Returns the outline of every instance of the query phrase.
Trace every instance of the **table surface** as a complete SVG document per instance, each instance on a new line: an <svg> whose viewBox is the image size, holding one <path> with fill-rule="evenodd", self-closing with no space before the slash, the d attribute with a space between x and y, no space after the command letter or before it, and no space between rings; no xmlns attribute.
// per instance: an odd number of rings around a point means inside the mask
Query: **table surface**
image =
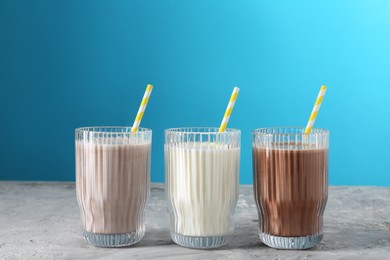
<svg viewBox="0 0 390 260"><path fill-rule="evenodd" d="M162 259L355 259L390 259L390 187L329 187L329 197L324 218L324 237L320 245L310 250L293 251L272 249L261 243L257 234L257 211L253 197L252 186L240 186L240 193L235 215L235 227L233 242L223 248L210 250L199 250L184 248L173 243L170 237L168 211L165 201L163 184L152 184L150 197L146 209L146 233L144 239L137 245L125 248L96 248L87 244L82 235L78 206L76 200L74 183L44 183L0 182L0 259L151 259L155 258Z"/></svg>

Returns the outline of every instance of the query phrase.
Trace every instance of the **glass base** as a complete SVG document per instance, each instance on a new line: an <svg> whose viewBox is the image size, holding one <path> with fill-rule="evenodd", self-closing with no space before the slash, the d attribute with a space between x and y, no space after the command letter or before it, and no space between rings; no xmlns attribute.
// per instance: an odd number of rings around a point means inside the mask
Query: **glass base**
<svg viewBox="0 0 390 260"><path fill-rule="evenodd" d="M83 235L86 240L92 245L98 247L124 247L132 245L137 243L143 238L144 234L144 232L133 232L129 233L113 234L105 234L93 233L85 231L84 231Z"/></svg>
<svg viewBox="0 0 390 260"><path fill-rule="evenodd" d="M259 236L261 241L265 244L271 247L279 249L306 249L311 248L319 244L323 238L323 234L321 233L316 234L308 236L298 237L287 237L275 236L268 234L264 233L260 233Z"/></svg>
<svg viewBox="0 0 390 260"><path fill-rule="evenodd" d="M221 247L227 244L229 240L230 236L231 235L221 236L187 236L171 232L171 236L173 241L177 244L184 247L199 249L208 249Z"/></svg>

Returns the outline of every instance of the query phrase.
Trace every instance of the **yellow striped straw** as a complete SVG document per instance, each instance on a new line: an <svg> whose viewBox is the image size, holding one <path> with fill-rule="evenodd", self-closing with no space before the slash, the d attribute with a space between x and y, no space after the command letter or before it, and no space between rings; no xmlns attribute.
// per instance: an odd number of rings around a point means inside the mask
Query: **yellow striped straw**
<svg viewBox="0 0 390 260"><path fill-rule="evenodd" d="M233 91L231 96L226 110L221 124L219 130L219 132L223 132L226 130L229 119L231 114L240 89L238 87L234 87Z"/></svg>
<svg viewBox="0 0 390 260"><path fill-rule="evenodd" d="M308 122L306 127L304 133L309 133L311 132L315 121L319 110L323 100L327 87L323 85L324 86L321 86L320 90L315 103L312 111Z"/></svg>
<svg viewBox="0 0 390 260"><path fill-rule="evenodd" d="M139 109L132 127L131 132L137 132L140 124L150 96L153 88L154 87L150 84L148 84L146 89L141 103Z"/></svg>

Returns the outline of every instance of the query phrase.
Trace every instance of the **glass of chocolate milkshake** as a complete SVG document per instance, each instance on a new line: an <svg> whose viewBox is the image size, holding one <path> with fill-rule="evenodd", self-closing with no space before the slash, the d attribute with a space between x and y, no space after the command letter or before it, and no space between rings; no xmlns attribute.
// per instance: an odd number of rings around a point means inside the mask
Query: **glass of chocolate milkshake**
<svg viewBox="0 0 390 260"><path fill-rule="evenodd" d="M100 247L120 247L132 245L140 241L143 237L145 232L144 219L144 212L145 204L149 194L149 183L151 152L152 130L141 128L133 134L130 127L86 127L76 129L75 134L76 158L76 185L77 199L80 210L85 239L92 245Z"/></svg>
<svg viewBox="0 0 390 260"><path fill-rule="evenodd" d="M253 167L254 183L254 193L259 215L259 238L268 246L281 249L304 249L313 247L321 242L323 235L323 215L328 195L328 162L329 130L314 128L311 133L304 133L304 127L257 128L252 134Z"/></svg>
<svg viewBox="0 0 390 260"><path fill-rule="evenodd" d="M234 129L227 129L223 132L218 132L219 128L213 127L190 127L188 128L177 128L165 130L165 179L168 205L170 213L171 231L171 237L176 244L186 247L204 249L220 247L228 243L234 229L234 211L238 197L238 185L240 158L240 130Z"/></svg>

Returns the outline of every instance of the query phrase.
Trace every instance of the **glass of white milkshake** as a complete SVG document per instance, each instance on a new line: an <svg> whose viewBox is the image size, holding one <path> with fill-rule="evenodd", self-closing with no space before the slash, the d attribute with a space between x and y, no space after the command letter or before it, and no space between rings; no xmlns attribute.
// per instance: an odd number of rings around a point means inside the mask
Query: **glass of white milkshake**
<svg viewBox="0 0 390 260"><path fill-rule="evenodd" d="M120 247L132 245L140 241L143 237L145 232L144 217L144 210L146 201L149 194L149 183L151 152L152 130L140 127L137 132L131 132L131 127L85 127L76 129L75 133L76 163L76 185L77 199L80 210L83 230L85 239L92 245L100 247Z"/></svg>
<svg viewBox="0 0 390 260"><path fill-rule="evenodd" d="M174 242L185 247L204 249L220 247L228 243L234 229L234 211L238 197L238 186L240 159L240 143L241 135L240 130L227 128L225 132L218 132L219 128L215 127L189 127L187 128L175 128L165 130L165 143L164 147L165 163L165 179L168 205L170 213L171 231L171 236Z"/></svg>

